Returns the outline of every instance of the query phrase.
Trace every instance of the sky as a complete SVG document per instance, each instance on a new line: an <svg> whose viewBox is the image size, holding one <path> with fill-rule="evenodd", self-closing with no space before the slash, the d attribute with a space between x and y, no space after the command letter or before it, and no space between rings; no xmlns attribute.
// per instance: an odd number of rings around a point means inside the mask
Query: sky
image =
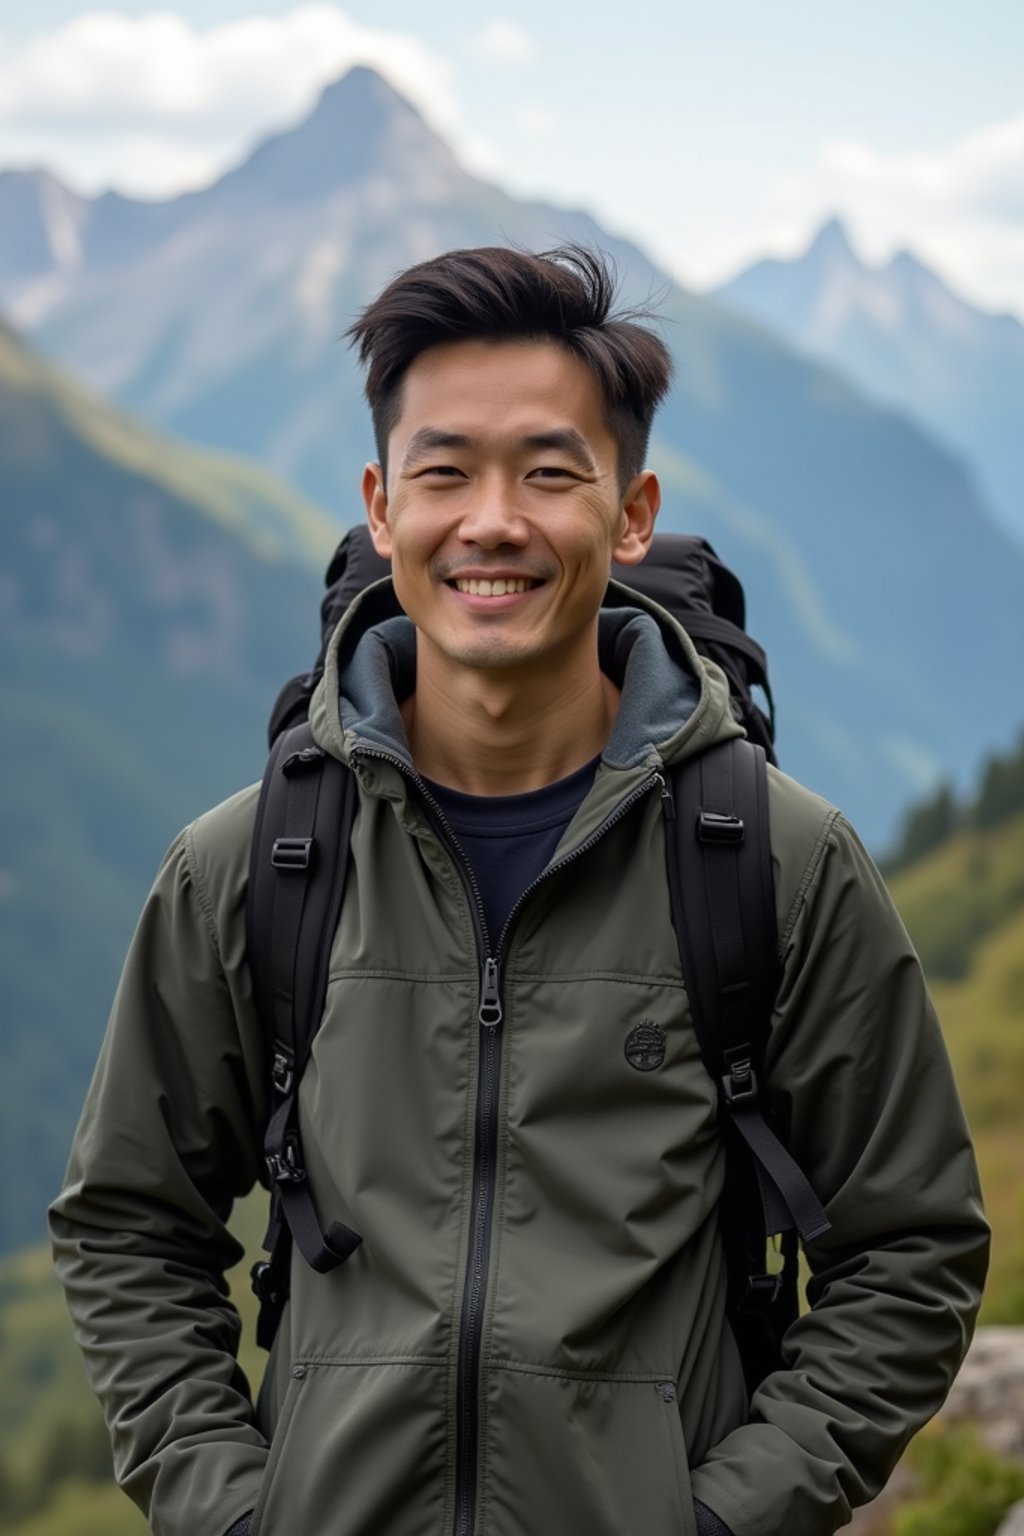
<svg viewBox="0 0 1024 1536"><path fill-rule="evenodd" d="M691 287L708 288L764 254L796 254L828 216L840 214L862 256L875 263L910 248L974 303L1024 316L1024 2L1016 0L859 0L856 6L825 0L641 0L555 5L534 0L491 8L458 0L421 1L245 0L115 0L91 6L79 0L0 0L0 169L46 166L79 190L162 196L207 182L235 163L267 133L300 120L323 86L356 61L374 64L415 101L468 165L514 192L587 209L615 232L629 236Z"/></svg>

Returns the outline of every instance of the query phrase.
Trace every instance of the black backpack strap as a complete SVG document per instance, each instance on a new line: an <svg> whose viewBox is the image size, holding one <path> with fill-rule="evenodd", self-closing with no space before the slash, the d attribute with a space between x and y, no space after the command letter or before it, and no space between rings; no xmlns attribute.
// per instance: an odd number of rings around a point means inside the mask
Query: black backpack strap
<svg viewBox="0 0 1024 1536"><path fill-rule="evenodd" d="M767 705L768 747L774 742L776 727L776 710L768 676L766 652L750 636L731 621L716 614L694 611L685 615L684 626L691 639L725 670L732 692L749 693L750 686L758 686L763 691ZM746 661L745 678L737 677L734 666L729 665L730 653L737 653ZM774 763L774 750L766 750L766 758Z"/></svg>
<svg viewBox="0 0 1024 1536"><path fill-rule="evenodd" d="M773 1345L764 1345L756 1365L744 1343L742 1317L775 1314L781 1336L784 1312L796 1313L795 1232L806 1242L830 1230L828 1219L810 1184L773 1127L761 1092L760 1078L778 982L777 929L771 856L766 760L763 749L737 737L683 763L672 775L666 848L671 907L692 1014L704 1062L717 1088L727 1139L726 1195L723 1199L723 1237L729 1274L730 1311L745 1361L755 1380L763 1376ZM766 1273L766 1239L781 1232L787 1264L781 1275Z"/></svg>
<svg viewBox="0 0 1024 1536"><path fill-rule="evenodd" d="M340 1221L322 1228L309 1188L298 1125L297 1090L323 1010L331 945L343 898L356 796L354 777L341 763L316 745L306 721L285 732L274 745L263 781L252 842L247 912L247 945L255 1005L271 1067L271 1108L263 1145L271 1190L271 1215L264 1246L270 1257L253 1268L253 1286L261 1302L257 1341L269 1348L287 1294L292 1240L312 1268L324 1273L346 1260L362 1239Z"/></svg>

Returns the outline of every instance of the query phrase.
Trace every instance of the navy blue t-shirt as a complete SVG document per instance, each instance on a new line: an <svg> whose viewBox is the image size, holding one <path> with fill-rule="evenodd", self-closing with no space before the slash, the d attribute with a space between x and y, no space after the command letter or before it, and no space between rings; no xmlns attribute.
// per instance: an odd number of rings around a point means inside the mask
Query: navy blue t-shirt
<svg viewBox="0 0 1024 1536"><path fill-rule="evenodd" d="M511 796L475 796L426 781L473 869L484 905L491 954L496 950L504 925L517 899L548 865L563 834L593 783L599 759L595 758L572 775L535 791Z"/></svg>

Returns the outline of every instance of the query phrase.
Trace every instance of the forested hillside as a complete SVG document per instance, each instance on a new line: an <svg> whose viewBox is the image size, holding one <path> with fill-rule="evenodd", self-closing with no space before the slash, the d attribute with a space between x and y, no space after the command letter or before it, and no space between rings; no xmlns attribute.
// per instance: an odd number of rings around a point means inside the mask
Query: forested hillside
<svg viewBox="0 0 1024 1536"><path fill-rule="evenodd" d="M41 1237L45 1204L59 1180L130 932L160 855L178 827L262 771L265 715L281 681L316 654L320 565L336 534L324 513L262 471L226 456L196 452L148 430L89 395L36 357L0 324L0 517L4 554L0 593L0 957L5 999L0 1022L0 1162L19 1171L0 1198L0 1253Z"/></svg>
<svg viewBox="0 0 1024 1536"><path fill-rule="evenodd" d="M993 1260L985 1311L988 1321L1024 1324L1024 1138L1021 1134L1020 1103L1024 1085L1024 734L1015 750L989 758L976 796L961 802L946 788L914 809L905 820L901 845L889 866L890 885L927 970L977 1145L986 1202L994 1227Z"/></svg>

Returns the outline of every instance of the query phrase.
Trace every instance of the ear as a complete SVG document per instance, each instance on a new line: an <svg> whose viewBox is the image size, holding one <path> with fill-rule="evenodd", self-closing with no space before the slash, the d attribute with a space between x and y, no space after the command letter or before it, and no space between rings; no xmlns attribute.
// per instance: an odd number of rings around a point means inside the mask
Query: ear
<svg viewBox="0 0 1024 1536"><path fill-rule="evenodd" d="M613 560L621 564L630 565L640 563L649 549L661 500L660 485L655 472L642 470L631 482L623 499L619 539L613 551Z"/></svg>
<svg viewBox="0 0 1024 1536"><path fill-rule="evenodd" d="M383 470L379 463L368 463L364 469L361 486L371 537L376 553L386 559L391 557L392 545L388 514L388 507Z"/></svg>

